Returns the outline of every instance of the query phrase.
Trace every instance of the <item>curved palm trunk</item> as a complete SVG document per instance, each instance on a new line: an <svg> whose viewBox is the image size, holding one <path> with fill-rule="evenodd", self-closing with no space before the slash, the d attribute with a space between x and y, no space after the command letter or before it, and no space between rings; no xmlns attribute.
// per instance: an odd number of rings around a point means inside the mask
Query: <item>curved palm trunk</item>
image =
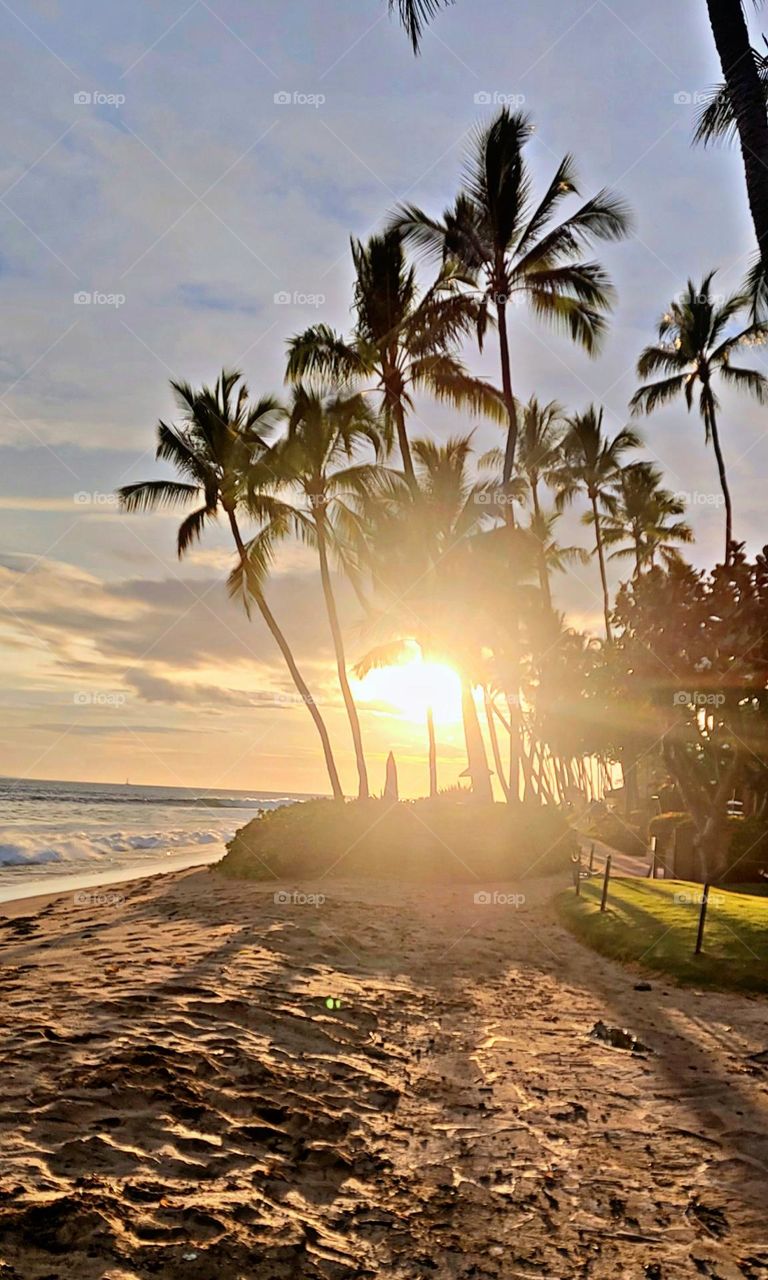
<svg viewBox="0 0 768 1280"><path fill-rule="evenodd" d="M312 717L319 734L334 799L343 799L343 793L327 729L321 714L298 668L287 640L261 592L251 589L251 593L266 624L281 651L296 688ZM228 512L230 525L243 568L247 572L247 555L234 512Z"/></svg>
<svg viewBox="0 0 768 1280"><path fill-rule="evenodd" d="M433 709L431 705L427 707L427 709L428 756L429 770L429 794L430 798L436 798L438 793L437 778L437 756Z"/></svg>
<svg viewBox="0 0 768 1280"><path fill-rule="evenodd" d="M506 302L498 300L498 294L496 305L501 362L502 382L502 390L509 421L503 468L502 480L505 485L511 480L515 462L518 432L517 409L512 387L509 347L506 314ZM514 524L514 513L510 504L509 508L510 522Z"/></svg>
<svg viewBox="0 0 768 1280"><path fill-rule="evenodd" d="M328 563L324 516L321 512L315 519L322 585L330 627L334 645L339 682L349 721L356 761L359 782L358 799L368 799L370 795L367 771L358 714L347 676L344 646Z"/></svg>
<svg viewBox="0 0 768 1280"><path fill-rule="evenodd" d="M763 90L752 50L741 0L706 0L710 22L738 129L745 171L749 203L760 252L764 281L768 273L768 118Z"/></svg>
<svg viewBox="0 0 768 1280"><path fill-rule="evenodd" d="M479 721L470 682L463 678L461 698L463 722L469 771L473 794L479 801L492 802L493 796L489 769Z"/></svg>
<svg viewBox="0 0 768 1280"><path fill-rule="evenodd" d="M610 617L610 597L607 576L605 556L597 500L595 496L590 495L594 519L596 543L596 547L598 555L602 588L604 609L604 616L606 631L606 637L609 643L613 641Z"/></svg>
<svg viewBox="0 0 768 1280"><path fill-rule="evenodd" d="M726 516L725 549L725 565L729 564L731 557L732 531L733 517L731 496L728 484L724 459L721 447L716 413L711 392L708 386L706 413L707 423L716 457L720 483L724 499Z"/></svg>

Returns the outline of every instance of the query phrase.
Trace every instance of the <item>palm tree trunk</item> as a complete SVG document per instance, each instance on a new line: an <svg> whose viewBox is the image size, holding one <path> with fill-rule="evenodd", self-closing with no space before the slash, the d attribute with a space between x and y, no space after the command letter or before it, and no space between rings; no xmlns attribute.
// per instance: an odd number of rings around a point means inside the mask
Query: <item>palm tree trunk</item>
<svg viewBox="0 0 768 1280"><path fill-rule="evenodd" d="M502 296L498 294L496 305L501 362L502 382L502 390L509 421L502 476L503 484L507 485L511 479L515 462L518 430L517 409L512 387L509 347L506 317L506 301L497 300ZM514 524L514 514L510 504L510 522Z"/></svg>
<svg viewBox="0 0 768 1280"><path fill-rule="evenodd" d="M484 708L496 773L506 801L510 800L507 782L504 776L503 766L494 716L492 700L487 688L483 685Z"/></svg>
<svg viewBox="0 0 768 1280"><path fill-rule="evenodd" d="M438 793L437 780L437 756L433 709L431 705L427 707L428 756L429 764L429 794L430 798L436 798Z"/></svg>
<svg viewBox="0 0 768 1280"><path fill-rule="evenodd" d="M743 8L743 0L707 0L710 22L739 133L751 213L759 247L764 279L768 274L768 118L763 90L751 46Z"/></svg>
<svg viewBox="0 0 768 1280"><path fill-rule="evenodd" d="M338 616L328 562L325 527L324 523L325 515L321 512L316 515L315 521L322 585L335 652L338 678L350 725L356 761L359 782L358 798L367 800L370 796L368 778L358 714L347 676L343 638Z"/></svg>
<svg viewBox="0 0 768 1280"><path fill-rule="evenodd" d="M612 632L610 618L610 599L603 542L597 500L595 496L590 495L595 527L596 547L598 555L603 596L606 637L610 644L612 641Z"/></svg>
<svg viewBox="0 0 768 1280"><path fill-rule="evenodd" d="M462 679L461 703L469 772L473 793L476 799L486 802L492 802L493 796L489 769L479 721L470 683L467 679Z"/></svg>
<svg viewBox="0 0 768 1280"><path fill-rule="evenodd" d="M298 668L289 644L276 619L272 613L262 593L249 584L249 590L267 626L280 649L296 688L313 719L320 737L326 766L334 798L343 800L343 792L334 758L329 736L322 716ZM231 529L243 569L247 576L247 553L234 512L229 511L228 516Z"/></svg>
<svg viewBox="0 0 768 1280"><path fill-rule="evenodd" d="M552 610L552 601L551 588L544 544L541 541L538 550L538 573L542 595L548 609ZM539 523L541 515L538 493L538 481L532 480L530 484L534 514Z"/></svg>
<svg viewBox="0 0 768 1280"><path fill-rule="evenodd" d="M732 530L732 503L720 440L715 407L708 384L705 412L716 458L720 482L725 504L726 520L725 547L725 565L729 564L731 556Z"/></svg>
<svg viewBox="0 0 768 1280"><path fill-rule="evenodd" d="M416 479L408 436L404 410L402 401L399 396L394 403L394 416L399 448L405 476L407 481L412 488L416 486Z"/></svg>

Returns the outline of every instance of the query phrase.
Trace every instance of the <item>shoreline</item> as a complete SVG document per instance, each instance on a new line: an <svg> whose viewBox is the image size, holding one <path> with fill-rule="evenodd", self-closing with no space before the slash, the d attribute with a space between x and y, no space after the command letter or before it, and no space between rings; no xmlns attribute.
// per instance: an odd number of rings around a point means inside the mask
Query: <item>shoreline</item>
<svg viewBox="0 0 768 1280"><path fill-rule="evenodd" d="M224 856L224 845L220 852L214 853L210 847L167 855L160 859L147 859L143 862L99 871L86 871L57 875L44 875L16 883L0 883L0 916L7 915L5 907L42 899L48 900L77 891L130 883L143 879L213 864Z"/></svg>

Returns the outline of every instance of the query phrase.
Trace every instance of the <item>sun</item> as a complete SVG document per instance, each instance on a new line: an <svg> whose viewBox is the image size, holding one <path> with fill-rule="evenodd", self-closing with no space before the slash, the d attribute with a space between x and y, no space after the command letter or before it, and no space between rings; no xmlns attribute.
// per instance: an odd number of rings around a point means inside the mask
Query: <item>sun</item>
<svg viewBox="0 0 768 1280"><path fill-rule="evenodd" d="M415 723L424 723L430 706L436 723L446 725L460 723L462 718L461 703L461 684L457 672L448 664L424 660L419 654L405 662L394 666L370 670L358 684L358 692L361 699L369 702L380 703L392 708L402 719Z"/></svg>

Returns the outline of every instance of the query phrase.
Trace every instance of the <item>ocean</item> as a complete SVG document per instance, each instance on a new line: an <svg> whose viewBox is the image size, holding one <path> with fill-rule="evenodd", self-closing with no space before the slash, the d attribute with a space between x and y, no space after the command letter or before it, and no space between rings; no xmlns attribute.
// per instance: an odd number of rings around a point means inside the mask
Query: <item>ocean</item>
<svg viewBox="0 0 768 1280"><path fill-rule="evenodd" d="M301 795L204 789L64 782L0 778L0 901L28 894L58 891L60 885L130 878L131 874L216 861L224 852L224 843L258 811L307 798Z"/></svg>

